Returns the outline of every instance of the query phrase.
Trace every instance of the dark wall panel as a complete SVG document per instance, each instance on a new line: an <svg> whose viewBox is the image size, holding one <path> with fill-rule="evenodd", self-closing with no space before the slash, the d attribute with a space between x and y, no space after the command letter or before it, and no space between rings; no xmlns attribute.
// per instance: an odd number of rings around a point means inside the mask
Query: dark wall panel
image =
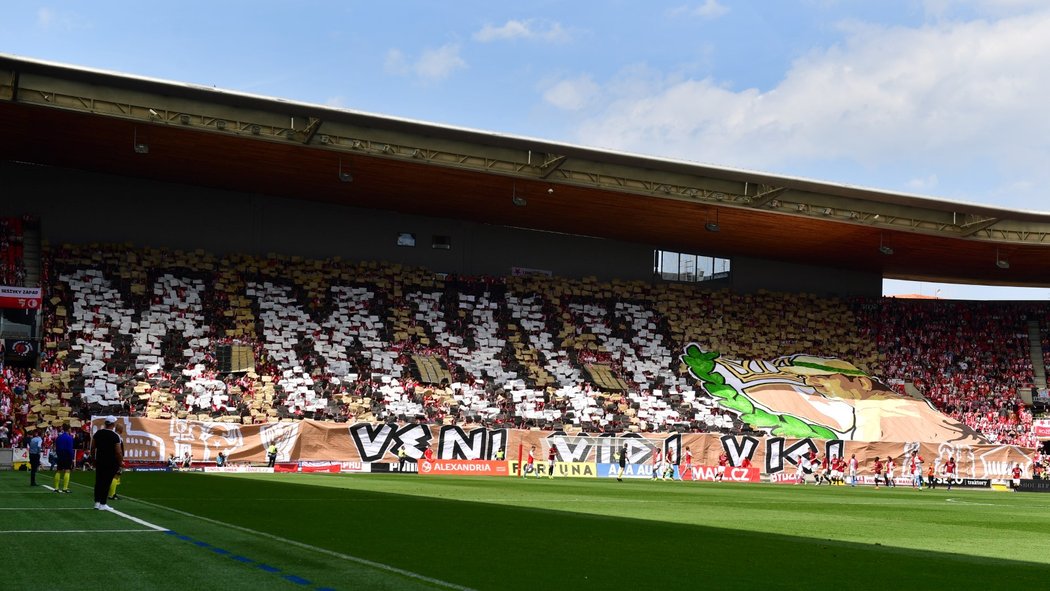
<svg viewBox="0 0 1050 591"><path fill-rule="evenodd" d="M595 276L601 279L650 280L654 246L604 239L356 208L318 202L235 192L64 169L0 162L0 215L32 214L41 218L44 237L54 243L119 242L192 250L200 248L217 253L284 254L320 258L338 255L350 260L380 260L422 266L434 271L475 275L507 275L513 267L540 269L569 277ZM876 274L737 257L732 259L732 288L744 292L762 289L844 295L851 294L880 295L882 279ZM418 243L414 248L398 247L395 240L400 232L414 232ZM434 236L449 236L452 248L444 251L430 247ZM710 288L726 287L722 281Z"/></svg>

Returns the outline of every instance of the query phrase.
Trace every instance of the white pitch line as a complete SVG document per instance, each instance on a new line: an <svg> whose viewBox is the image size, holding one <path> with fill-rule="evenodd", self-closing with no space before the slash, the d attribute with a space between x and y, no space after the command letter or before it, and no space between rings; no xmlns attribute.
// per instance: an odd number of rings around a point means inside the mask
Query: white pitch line
<svg viewBox="0 0 1050 591"><path fill-rule="evenodd" d="M67 511L65 510L74 511L95 510L90 507L20 507L18 508L14 507L0 507L0 511Z"/></svg>
<svg viewBox="0 0 1050 591"><path fill-rule="evenodd" d="M151 523L127 514L111 507L108 510L108 511L131 521L152 529L152 530L165 532L170 530L168 529Z"/></svg>
<svg viewBox="0 0 1050 591"><path fill-rule="evenodd" d="M150 530L136 529L132 530L128 529L92 529L90 530L0 530L0 534L12 533L13 534L23 534L54 533L63 534L70 533L155 533L155 530Z"/></svg>
<svg viewBox="0 0 1050 591"><path fill-rule="evenodd" d="M964 505L985 506L1000 506L999 504L987 503L981 503L964 501L960 501L953 498L949 498L945 500L948 502Z"/></svg>
<svg viewBox="0 0 1050 591"><path fill-rule="evenodd" d="M396 574L441 587L458 591L476 591L472 588L448 582L389 565L319 547L241 526L224 522L161 505L138 499L130 499L135 502L171 512L256 536L264 537L281 543L295 546L380 570Z"/></svg>

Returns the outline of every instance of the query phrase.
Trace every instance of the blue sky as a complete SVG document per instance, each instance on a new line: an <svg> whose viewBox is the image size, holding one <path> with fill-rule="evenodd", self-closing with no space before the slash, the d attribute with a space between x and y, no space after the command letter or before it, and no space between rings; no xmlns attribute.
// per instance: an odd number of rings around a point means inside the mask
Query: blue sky
<svg viewBox="0 0 1050 591"><path fill-rule="evenodd" d="M516 3L485 1L292 2L244 1L181 2L160 7L136 2L21 1L5 7L0 23L0 52L90 67L445 124L611 149L1020 209L1050 211L1043 187L1050 186L1050 76L1043 75L1050 63L1050 3L1040 0L823 0L537 1ZM921 293L946 297L1048 299L1050 290L997 290L947 285L887 282L886 293Z"/></svg>

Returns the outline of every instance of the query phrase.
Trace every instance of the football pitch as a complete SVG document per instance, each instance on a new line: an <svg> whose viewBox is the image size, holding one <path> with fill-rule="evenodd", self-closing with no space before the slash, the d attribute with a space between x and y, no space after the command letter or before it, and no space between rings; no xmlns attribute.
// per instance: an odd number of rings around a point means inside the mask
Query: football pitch
<svg viewBox="0 0 1050 591"><path fill-rule="evenodd" d="M72 494L55 494L47 486L29 487L26 472L0 472L0 537L9 554L2 589L156 589L160 590L399 589L729 589L825 587L857 589L1042 587L1050 577L1050 495L965 490L935 491L760 484L448 477L397 475L126 473L112 513L92 510L91 473L75 472ZM52 486L51 474L44 472L37 481Z"/></svg>

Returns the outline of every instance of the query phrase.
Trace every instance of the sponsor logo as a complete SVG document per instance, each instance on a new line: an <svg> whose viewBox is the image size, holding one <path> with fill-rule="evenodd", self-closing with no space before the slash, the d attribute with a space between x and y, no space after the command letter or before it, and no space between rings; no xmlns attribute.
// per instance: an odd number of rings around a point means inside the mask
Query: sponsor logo
<svg viewBox="0 0 1050 591"><path fill-rule="evenodd" d="M622 475L620 475L620 467L618 463L614 464L610 463L601 463L597 465L598 478L615 478L619 477L633 479L652 479L654 467L650 464L627 464L624 468ZM674 471L670 478L677 479L679 478L678 466L674 466Z"/></svg>
<svg viewBox="0 0 1050 591"><path fill-rule="evenodd" d="M273 473L275 472L274 468L265 467L243 466L237 466L215 467L207 466L203 471L207 473Z"/></svg>
<svg viewBox="0 0 1050 591"><path fill-rule="evenodd" d="M715 481L718 475L718 468L715 466L693 465L687 467L683 470L682 477L683 480L699 481ZM748 468L738 467L727 467L724 472L723 480L735 482L758 482L760 481L758 468L752 467Z"/></svg>
<svg viewBox="0 0 1050 591"><path fill-rule="evenodd" d="M460 475L483 476L505 476L509 474L507 462L478 460L436 460L432 461L424 459L418 462L418 473L424 475Z"/></svg>
<svg viewBox="0 0 1050 591"><path fill-rule="evenodd" d="M554 478L596 478L598 475L597 464L593 462L555 462ZM549 474L548 461L542 461L538 460L534 462L535 475L545 476ZM509 475L520 475L519 468L524 469L524 464L517 461L509 461Z"/></svg>
<svg viewBox="0 0 1050 591"><path fill-rule="evenodd" d="M1022 492L1033 492L1050 493L1050 480L1021 479L1015 490Z"/></svg>

